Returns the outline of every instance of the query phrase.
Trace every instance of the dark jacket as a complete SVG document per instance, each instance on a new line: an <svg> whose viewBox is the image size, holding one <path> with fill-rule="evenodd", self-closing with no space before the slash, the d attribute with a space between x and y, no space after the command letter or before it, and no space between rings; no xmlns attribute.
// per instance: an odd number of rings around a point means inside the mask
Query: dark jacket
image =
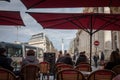
<svg viewBox="0 0 120 80"><path fill-rule="evenodd" d="M65 57L60 57L57 61L57 62L61 62L66 64L73 65L72 58L71 58L67 56L63 56Z"/></svg>
<svg viewBox="0 0 120 80"><path fill-rule="evenodd" d="M24 60L23 58L22 65L23 66L29 64L39 64L39 60L34 56L27 56Z"/></svg>
<svg viewBox="0 0 120 80"><path fill-rule="evenodd" d="M105 58L104 53L102 51L100 60L103 61Z"/></svg>
<svg viewBox="0 0 120 80"><path fill-rule="evenodd" d="M94 55L93 58L94 61L98 61L99 60L99 56L98 55Z"/></svg>
<svg viewBox="0 0 120 80"><path fill-rule="evenodd" d="M120 65L120 61L117 62L119 63L109 62L105 65L105 69L113 70L112 69L113 67L117 65Z"/></svg>
<svg viewBox="0 0 120 80"><path fill-rule="evenodd" d="M13 71L13 67L11 65L10 59L11 61L11 59L4 55L0 55L0 66L11 71Z"/></svg>
<svg viewBox="0 0 120 80"><path fill-rule="evenodd" d="M84 55L80 55L77 60L75 65L77 65L82 62L83 62L87 63L88 61L87 57Z"/></svg>

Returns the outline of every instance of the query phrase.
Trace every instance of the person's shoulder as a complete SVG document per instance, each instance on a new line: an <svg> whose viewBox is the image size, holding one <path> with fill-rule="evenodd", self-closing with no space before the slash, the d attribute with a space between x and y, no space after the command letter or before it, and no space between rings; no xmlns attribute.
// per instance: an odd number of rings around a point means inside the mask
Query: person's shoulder
<svg viewBox="0 0 120 80"><path fill-rule="evenodd" d="M3 55L1 57L0 55L0 59L3 60L10 60L7 56Z"/></svg>
<svg viewBox="0 0 120 80"><path fill-rule="evenodd" d="M70 57L65 57L68 59L73 59Z"/></svg>
<svg viewBox="0 0 120 80"><path fill-rule="evenodd" d="M105 64L109 65L114 65L114 63L110 61Z"/></svg>
<svg viewBox="0 0 120 80"><path fill-rule="evenodd" d="M6 57L8 56L2 55L0 55L0 57Z"/></svg>

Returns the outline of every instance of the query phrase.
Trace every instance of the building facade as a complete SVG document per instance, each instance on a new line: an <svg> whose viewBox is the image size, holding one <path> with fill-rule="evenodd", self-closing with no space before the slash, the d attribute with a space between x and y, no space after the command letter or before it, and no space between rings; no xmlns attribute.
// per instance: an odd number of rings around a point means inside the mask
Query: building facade
<svg viewBox="0 0 120 80"><path fill-rule="evenodd" d="M35 46L43 49L44 52L56 52L56 50L53 45L52 43L47 36L43 33L40 33L36 34L32 35L32 36L28 43L33 46Z"/></svg>
<svg viewBox="0 0 120 80"><path fill-rule="evenodd" d="M99 53L97 54L101 53L102 50L107 56L108 55L111 53L112 49L112 40L111 31L107 31L101 30L92 35L92 55L96 54L94 53ZM74 41L75 44L73 45L75 50L76 47L78 51L78 52L85 51L86 51L86 55L89 56L90 56L90 35L84 31L82 30L78 30L77 35L76 33L76 37ZM101 7L97 8L98 7L94 8L85 8L83 11L83 13L110 13L110 8L106 7L106 8ZM94 41L99 41L100 44L97 46L94 45ZM107 59L109 58L106 56L106 60Z"/></svg>
<svg viewBox="0 0 120 80"><path fill-rule="evenodd" d="M120 51L120 31L112 31L112 49L114 50L119 49ZM120 14L120 7L110 7L110 9L111 13L118 14Z"/></svg>

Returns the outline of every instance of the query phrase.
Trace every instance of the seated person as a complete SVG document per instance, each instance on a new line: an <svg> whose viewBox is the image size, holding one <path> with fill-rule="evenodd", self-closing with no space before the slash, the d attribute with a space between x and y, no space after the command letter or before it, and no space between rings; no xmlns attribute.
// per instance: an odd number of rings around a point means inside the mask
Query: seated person
<svg viewBox="0 0 120 80"><path fill-rule="evenodd" d="M83 63L88 63L88 60L86 55L85 54L85 50L84 52L80 52L80 54L78 58L77 59L75 66L77 66L79 64L85 62Z"/></svg>
<svg viewBox="0 0 120 80"><path fill-rule="evenodd" d="M12 59L7 57L5 54L6 54L6 49L4 48L0 48L0 66L3 68L7 69L11 71L13 71L13 67L11 65Z"/></svg>
<svg viewBox="0 0 120 80"><path fill-rule="evenodd" d="M114 66L119 65L120 65L120 54L116 51L112 51L111 55L110 56L110 61L105 65L105 69L107 69L111 70Z"/></svg>
<svg viewBox="0 0 120 80"><path fill-rule="evenodd" d="M25 59L23 59L22 63L22 67L23 66L27 64L39 64L39 61L35 55L35 51L33 50L28 50L27 53L27 55Z"/></svg>
<svg viewBox="0 0 120 80"><path fill-rule="evenodd" d="M73 65L73 62L71 57L69 53L67 53L59 59L59 62L65 63L66 64Z"/></svg>

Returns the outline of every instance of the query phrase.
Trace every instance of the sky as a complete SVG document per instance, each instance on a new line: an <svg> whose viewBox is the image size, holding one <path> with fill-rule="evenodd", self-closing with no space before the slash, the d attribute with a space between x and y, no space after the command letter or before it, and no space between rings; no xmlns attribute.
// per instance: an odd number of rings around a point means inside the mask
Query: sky
<svg viewBox="0 0 120 80"><path fill-rule="evenodd" d="M61 46L62 40L63 38L64 44L64 48L67 49L69 48L69 44L71 40L76 37L76 34L77 30L62 30L56 29L58 30L54 29L43 29L41 25L40 24L36 22L36 20L31 17L31 16L24 12L51 12L56 13L56 12L60 13L64 13L64 12L68 13L77 12L75 13L80 13L82 12L82 8L75 8L69 9L71 8L66 8L62 9L64 8L54 9L56 8L50 9L31 9L27 10L23 3L19 0L11 0L11 2L1 1L0 2L0 10L11 11L20 11L21 16L24 22L25 26L4 26L0 25L0 43L1 41L8 42L12 42L12 43L16 41L23 42L28 42L30 39L32 35L37 34L42 32L46 34L46 35L53 44L56 49L61 50Z"/></svg>

